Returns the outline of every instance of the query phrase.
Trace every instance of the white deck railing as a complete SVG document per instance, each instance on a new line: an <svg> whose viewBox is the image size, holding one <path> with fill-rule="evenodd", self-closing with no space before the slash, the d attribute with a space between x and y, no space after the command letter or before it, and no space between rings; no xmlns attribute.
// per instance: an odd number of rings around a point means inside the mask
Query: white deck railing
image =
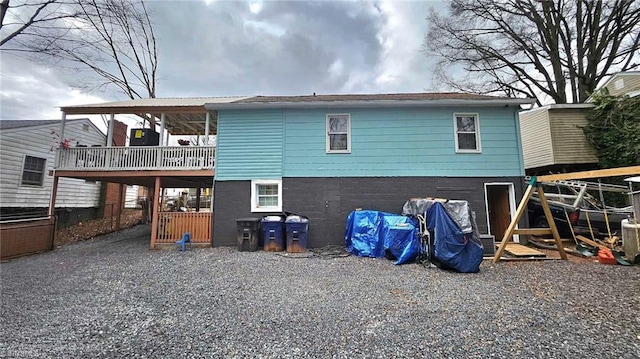
<svg viewBox="0 0 640 359"><path fill-rule="evenodd" d="M184 170L213 169L215 164L215 147L206 146L141 147L91 147L61 148L57 150L55 170L83 170L110 171L133 170Z"/></svg>

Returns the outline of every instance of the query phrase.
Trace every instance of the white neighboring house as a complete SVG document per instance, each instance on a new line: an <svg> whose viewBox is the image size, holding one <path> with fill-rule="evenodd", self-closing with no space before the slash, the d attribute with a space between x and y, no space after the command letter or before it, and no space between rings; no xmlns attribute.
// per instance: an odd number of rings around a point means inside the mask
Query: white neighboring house
<svg viewBox="0 0 640 359"><path fill-rule="evenodd" d="M15 208L46 209L49 205L53 177L48 174L53 170L55 159L55 150L60 140L56 136L60 128L60 120L0 120L0 207L5 208L11 207ZM56 202L56 208L86 208L99 206L101 182L94 182L70 178L61 178L58 185L58 196ZM67 119L64 139L69 139L69 146L104 146L106 142L106 136L88 119Z"/></svg>

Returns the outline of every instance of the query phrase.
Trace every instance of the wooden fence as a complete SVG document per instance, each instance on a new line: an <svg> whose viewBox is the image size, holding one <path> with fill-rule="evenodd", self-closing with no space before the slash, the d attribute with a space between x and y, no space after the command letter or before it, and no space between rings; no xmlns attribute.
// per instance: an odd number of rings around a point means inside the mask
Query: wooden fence
<svg viewBox="0 0 640 359"><path fill-rule="evenodd" d="M9 220L0 222L0 259L6 259L35 253L53 249L55 235L56 221L55 215L41 218L29 219Z"/></svg>
<svg viewBox="0 0 640 359"><path fill-rule="evenodd" d="M191 234L191 239L193 243L210 243L211 237L213 212L160 212L159 214L158 231L156 243L174 243L182 237L183 233L188 232Z"/></svg>

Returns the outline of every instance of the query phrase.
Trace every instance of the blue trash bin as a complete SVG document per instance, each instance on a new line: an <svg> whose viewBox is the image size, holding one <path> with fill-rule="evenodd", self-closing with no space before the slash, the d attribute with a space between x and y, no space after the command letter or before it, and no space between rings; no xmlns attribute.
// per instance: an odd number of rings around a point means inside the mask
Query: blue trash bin
<svg viewBox="0 0 640 359"><path fill-rule="evenodd" d="M264 244L264 251L272 251L276 252L283 251L285 247L284 234L284 219L280 216L266 216L261 220L262 228L262 232Z"/></svg>
<svg viewBox="0 0 640 359"><path fill-rule="evenodd" d="M301 253L306 252L308 235L308 219L304 217L295 215L287 216L285 223L287 240L286 245L286 251L289 253Z"/></svg>

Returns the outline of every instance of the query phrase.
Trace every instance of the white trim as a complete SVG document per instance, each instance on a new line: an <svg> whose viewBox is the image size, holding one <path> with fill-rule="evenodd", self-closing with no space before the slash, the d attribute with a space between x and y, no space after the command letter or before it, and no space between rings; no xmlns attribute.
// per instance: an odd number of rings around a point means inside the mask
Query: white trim
<svg viewBox="0 0 640 359"><path fill-rule="evenodd" d="M638 91L632 91L626 94L627 96L632 97L636 97L636 96L640 95L640 90L636 90Z"/></svg>
<svg viewBox="0 0 640 359"><path fill-rule="evenodd" d="M349 113L331 113L326 115L326 154L347 154L351 153L351 117ZM347 132L347 150L330 150L330 117L337 117L339 116L346 116L348 121Z"/></svg>
<svg viewBox="0 0 640 359"><path fill-rule="evenodd" d="M514 218L516 211L515 193L514 184L510 182L488 182L484 184L485 210L486 220L488 233L491 233L488 203L487 186L508 186L508 190L510 214L511 218ZM515 243L520 243L519 239L519 235L515 234L513 236ZM501 242L502 238L495 238L496 242L497 243ZM518 229L520 225L516 224L516 229Z"/></svg>
<svg viewBox="0 0 640 359"><path fill-rule="evenodd" d="M478 113L454 113L453 116L454 131L455 151L457 153L482 153L481 141L480 128L480 119ZM471 116L475 117L475 127L476 149L471 150L467 149L459 149L458 137L457 118L463 116ZM471 133L469 132L462 132L465 133Z"/></svg>
<svg viewBox="0 0 640 359"><path fill-rule="evenodd" d="M282 180L251 180L251 212L282 212ZM258 195L257 186L260 185L274 185L274 184L278 186L278 205L269 207L258 207Z"/></svg>

